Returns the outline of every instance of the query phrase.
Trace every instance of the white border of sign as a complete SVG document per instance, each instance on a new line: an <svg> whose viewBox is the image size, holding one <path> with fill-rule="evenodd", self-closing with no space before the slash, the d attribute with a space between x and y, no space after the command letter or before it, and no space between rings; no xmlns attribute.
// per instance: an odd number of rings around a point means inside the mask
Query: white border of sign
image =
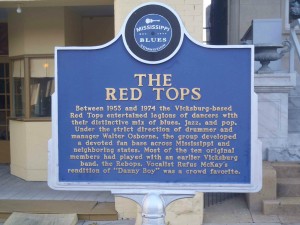
<svg viewBox="0 0 300 225"><path fill-rule="evenodd" d="M49 140L48 145L48 185L52 188L58 190L71 190L94 191L111 191L126 194L134 194L136 193L145 194L149 193L149 190L154 190L158 191L162 194L193 194L197 192L258 192L262 186L262 162L261 143L258 139L258 119L257 96L254 91L254 75L253 71L254 53L254 46L227 45L223 46L215 46L203 45L192 38L187 32L182 24L181 20L174 10L164 4L153 2L141 5L132 11L126 19L119 34L111 41L104 45L92 47L55 47L55 86L58 87L57 78L57 53L61 50L93 50L105 48L113 43L123 35L123 38L126 23L131 14L138 8L147 5L159 5L165 7L173 12L180 22L182 33L182 37L179 45L175 52L166 59L156 62L155 64L164 62L172 58L180 48L183 40L184 35L196 44L205 48L247 48L251 49L252 56L251 63L251 180L250 184L198 183L157 183L113 182L60 182L58 176L59 172L58 155L59 150L58 147L58 91L56 90L52 97L52 139ZM133 54L131 54L134 58L143 63L154 64L153 62L149 62L138 58ZM127 50L130 52L128 46L126 46Z"/></svg>

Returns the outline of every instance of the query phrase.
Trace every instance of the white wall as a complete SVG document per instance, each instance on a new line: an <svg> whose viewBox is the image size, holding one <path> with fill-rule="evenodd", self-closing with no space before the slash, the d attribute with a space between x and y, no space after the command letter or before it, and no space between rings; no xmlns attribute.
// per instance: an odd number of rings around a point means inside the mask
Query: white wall
<svg viewBox="0 0 300 225"><path fill-rule="evenodd" d="M50 7L46 8L25 8L20 15L13 11L9 14L8 19L9 41L9 53L10 57L15 56L26 54L54 54L54 46L65 46L64 27L64 7Z"/></svg>
<svg viewBox="0 0 300 225"><path fill-rule="evenodd" d="M82 20L82 36L83 34L82 44L85 46L94 46L104 44L108 42L114 38L114 17L83 17Z"/></svg>
<svg viewBox="0 0 300 225"><path fill-rule="evenodd" d="M203 2L200 0L159 0L155 2L160 2L168 5L174 9L178 13L190 35L197 40L202 42L203 36ZM115 0L115 35L119 32L121 27L123 24L126 17L134 8L143 3L152 2L148 0Z"/></svg>

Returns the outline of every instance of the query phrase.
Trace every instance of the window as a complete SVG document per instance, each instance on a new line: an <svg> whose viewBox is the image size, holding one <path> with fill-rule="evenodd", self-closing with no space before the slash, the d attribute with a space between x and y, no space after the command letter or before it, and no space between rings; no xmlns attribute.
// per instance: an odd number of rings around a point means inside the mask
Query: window
<svg viewBox="0 0 300 225"><path fill-rule="evenodd" d="M0 140L8 140L9 138L9 123L8 118L10 115L10 104L9 85L9 63L0 62Z"/></svg>
<svg viewBox="0 0 300 225"><path fill-rule="evenodd" d="M25 94L24 91L24 60L20 59L13 61L13 65L12 67L13 69L12 74L13 80L12 78L13 90L13 100L12 98L13 106L13 116L18 117L24 117L25 112L24 111Z"/></svg>
<svg viewBox="0 0 300 225"><path fill-rule="evenodd" d="M51 95L54 91L54 68L53 59L49 58L39 59L41 58L35 58L30 60L30 105L31 117L51 117Z"/></svg>
<svg viewBox="0 0 300 225"><path fill-rule="evenodd" d="M54 91L54 63L53 56L25 56L21 58L12 59L12 66L13 70L12 75L12 85L13 89L12 94L12 116L18 119L24 119L51 118L51 96Z"/></svg>
<svg viewBox="0 0 300 225"><path fill-rule="evenodd" d="M285 9L284 13L285 17L284 22L285 20L284 25L285 31L289 31L290 29L290 23L294 21L293 20L300 18L300 0L285 0L284 3L285 3L284 7L281 7Z"/></svg>

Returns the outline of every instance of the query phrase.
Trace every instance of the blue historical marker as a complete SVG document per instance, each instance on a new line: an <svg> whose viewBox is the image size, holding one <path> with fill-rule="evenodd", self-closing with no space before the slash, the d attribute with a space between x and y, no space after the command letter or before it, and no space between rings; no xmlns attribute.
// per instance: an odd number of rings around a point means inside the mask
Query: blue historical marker
<svg viewBox="0 0 300 225"><path fill-rule="evenodd" d="M49 186L58 189L91 190L123 190L127 193L150 190L164 190L183 194L198 191L245 192L259 191L261 184L261 155L257 137L257 100L253 90L253 48L248 46L212 46L202 45L194 40L188 35L176 13L167 6L159 4L145 4L134 10L127 19L120 34L108 44L95 47L56 47L56 91L53 97L53 121L52 138L49 144Z"/></svg>

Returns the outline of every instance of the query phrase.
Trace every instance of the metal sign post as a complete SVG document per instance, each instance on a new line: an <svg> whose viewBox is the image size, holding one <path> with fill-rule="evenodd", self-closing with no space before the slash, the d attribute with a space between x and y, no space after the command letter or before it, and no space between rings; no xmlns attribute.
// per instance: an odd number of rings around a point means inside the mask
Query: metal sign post
<svg viewBox="0 0 300 225"><path fill-rule="evenodd" d="M155 192L150 192L147 194L134 194L130 195L113 193L116 196L122 197L130 199L134 201L141 206L142 210L142 225L165 225L165 220L166 210L165 210L168 205L174 201L184 198L191 198L195 196L193 194L179 195L164 194L157 191Z"/></svg>

